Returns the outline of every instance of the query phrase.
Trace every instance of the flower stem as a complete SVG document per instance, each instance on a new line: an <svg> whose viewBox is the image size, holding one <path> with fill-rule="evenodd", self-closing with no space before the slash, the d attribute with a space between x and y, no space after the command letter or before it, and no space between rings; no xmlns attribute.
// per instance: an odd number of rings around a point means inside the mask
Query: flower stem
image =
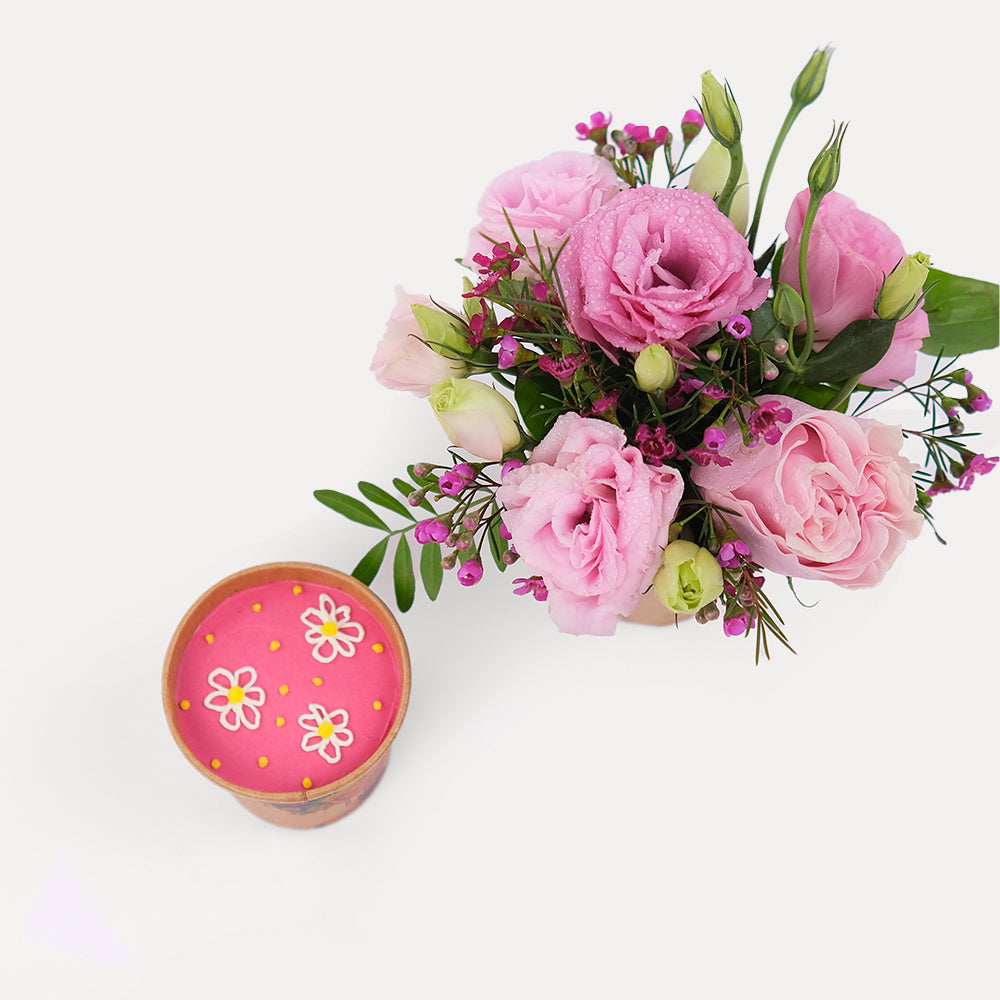
<svg viewBox="0 0 1000 1000"><path fill-rule="evenodd" d="M780 150L796 118L804 106L794 102L786 115L786 116L773 145L772 150L763 175L755 207L753 219L748 235L748 246L751 252L753 251L760 221L765 194Z"/></svg>
<svg viewBox="0 0 1000 1000"><path fill-rule="evenodd" d="M741 143L737 141L728 149L730 160L730 171L725 185L717 199L717 206L723 214L728 215L736 192L743 167L743 155Z"/></svg>
<svg viewBox="0 0 1000 1000"><path fill-rule="evenodd" d="M811 354L815 334L815 330L812 306L808 290L807 255L809 237L823 196L811 193L803 222L800 239L798 266L798 272L801 294L805 310L805 316L807 325L803 347L799 355L796 369L799 373Z"/></svg>

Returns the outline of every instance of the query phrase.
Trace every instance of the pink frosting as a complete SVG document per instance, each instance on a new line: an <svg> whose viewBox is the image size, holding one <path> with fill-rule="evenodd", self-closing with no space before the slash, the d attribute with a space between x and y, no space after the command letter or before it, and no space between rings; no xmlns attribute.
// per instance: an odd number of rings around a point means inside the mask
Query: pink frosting
<svg viewBox="0 0 1000 1000"><path fill-rule="evenodd" d="M782 396L763 396L760 404L773 400L791 411L792 421L781 424L782 434L776 444L758 443L753 449L745 445L734 417L726 423L727 441L719 453L733 462L728 466L693 467L691 477L707 500L741 516L727 515L733 530L750 546L753 560L766 569L792 577L829 580L847 588L866 587L879 583L907 542L920 532L924 517L914 510L916 490L912 475L917 467L899 454L903 439L900 428L835 412L816 409L800 401Z"/></svg>
<svg viewBox="0 0 1000 1000"><path fill-rule="evenodd" d="M835 191L826 195L821 202L810 234L807 255L807 276L816 332L815 346L818 350L852 321L875 317L874 302L885 278L906 254L902 241L883 221L858 209L854 201ZM896 380L904 381L914 374L917 351L930 330L925 310L919 308L896 324L893 341L886 355L861 377L863 384L883 388L893 388ZM788 213L786 227L789 238L783 252L779 280L800 291L798 260L802 226L810 194L806 189L797 195Z"/></svg>
<svg viewBox="0 0 1000 1000"><path fill-rule="evenodd" d="M178 729L185 743L199 761L223 778L241 787L268 792L288 792L326 785L354 771L375 752L393 725L401 695L402 676L398 655L373 614L355 600L331 587L290 579L248 589L225 599L206 616L183 652L175 687ZM314 649L329 657L333 643L311 643L305 638L312 625L302 622L304 612L315 625L321 618L308 612L321 608L325 594L341 612L341 652L326 663L316 659ZM299 721L304 715L317 719L311 706L320 706L335 722L334 739L319 752L322 736L313 735ZM243 696L232 709L224 689L230 686L228 677L240 684ZM312 749L302 749L304 737ZM206 697L217 707L205 706ZM339 756L335 763L325 758Z"/></svg>
<svg viewBox="0 0 1000 1000"><path fill-rule="evenodd" d="M682 475L674 468L646 466L638 449L627 444L621 429L601 420L568 413L561 415L525 465L508 472L497 495L506 509L503 518L516 548L531 573L544 578L551 617L560 630L576 634L613 634L619 614L631 613L655 572L684 488Z"/></svg>
<svg viewBox="0 0 1000 1000"><path fill-rule="evenodd" d="M646 186L624 192L574 227L557 266L569 315L578 336L598 344L613 357L615 347L635 354L651 344L665 344L681 356L717 330L717 324L764 302L770 282L756 276L746 241L707 194L681 189L664 189Z"/></svg>

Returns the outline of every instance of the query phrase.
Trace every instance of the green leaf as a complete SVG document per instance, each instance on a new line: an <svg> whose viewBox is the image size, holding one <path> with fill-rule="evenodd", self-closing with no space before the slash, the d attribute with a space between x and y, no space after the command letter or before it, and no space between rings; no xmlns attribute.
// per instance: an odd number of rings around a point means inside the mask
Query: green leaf
<svg viewBox="0 0 1000 1000"><path fill-rule="evenodd" d="M488 532L489 547L495 563L500 571L503 572L508 568L503 560L503 554L509 550L509 543L499 533L500 522L498 518L497 520L491 522Z"/></svg>
<svg viewBox="0 0 1000 1000"><path fill-rule="evenodd" d="M920 350L931 355L943 354L952 357L981 350L997 348L1000 341L1000 308L998 304L998 284L954 275L932 268L925 283L928 288L924 302L930 325L930 335L923 341Z"/></svg>
<svg viewBox="0 0 1000 1000"><path fill-rule="evenodd" d="M367 586L371 584L381 566L388 547L389 536L385 536L378 542L365 554L352 571L351 575Z"/></svg>
<svg viewBox="0 0 1000 1000"><path fill-rule="evenodd" d="M441 563L441 549L438 542L428 542L422 546L420 561L420 571L425 590L432 601L438 596L443 580L443 571Z"/></svg>
<svg viewBox="0 0 1000 1000"><path fill-rule="evenodd" d="M892 342L896 322L882 319L862 319L851 322L833 338L820 352L812 354L805 363L801 380L808 384L844 382L872 368L887 352Z"/></svg>
<svg viewBox="0 0 1000 1000"><path fill-rule="evenodd" d="M318 501L353 521L364 525L390 531L388 525L374 512L363 503L355 498L333 490L318 490L313 493Z"/></svg>
<svg viewBox="0 0 1000 1000"><path fill-rule="evenodd" d="M557 417L563 410L561 389L557 379L540 370L519 376L515 388L515 400L528 432L537 440L541 440L548 432Z"/></svg>
<svg viewBox="0 0 1000 1000"><path fill-rule="evenodd" d="M411 554L406 535L400 535L394 559L393 574L396 602L400 611L405 612L412 606L415 594L415 579Z"/></svg>
<svg viewBox="0 0 1000 1000"><path fill-rule="evenodd" d="M412 521L416 520L409 509L383 489L374 484L362 481L358 483L359 490L368 500L394 512Z"/></svg>

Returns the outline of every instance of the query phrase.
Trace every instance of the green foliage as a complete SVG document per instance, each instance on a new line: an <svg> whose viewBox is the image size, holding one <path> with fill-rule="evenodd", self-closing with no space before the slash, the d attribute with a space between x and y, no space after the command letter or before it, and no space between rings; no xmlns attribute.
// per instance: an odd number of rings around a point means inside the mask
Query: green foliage
<svg viewBox="0 0 1000 1000"><path fill-rule="evenodd" d="M381 488L374 484L362 481L358 483L359 490L368 500L396 513L410 520L415 520L410 510L394 497Z"/></svg>
<svg viewBox="0 0 1000 1000"><path fill-rule="evenodd" d="M415 594L415 578L410 547L405 534L400 534L393 564L393 577L395 597L397 605L402 612L407 611L412 606Z"/></svg>
<svg viewBox="0 0 1000 1000"><path fill-rule="evenodd" d="M874 367L887 352L892 342L896 322L877 318L857 320L849 324L826 345L821 352L812 354L805 363L800 377L803 382L814 385L822 382L833 383L845 382Z"/></svg>
<svg viewBox="0 0 1000 1000"><path fill-rule="evenodd" d="M538 370L519 375L515 389L515 401L528 431L535 440L541 440L548 432L555 420L564 408L562 391L558 380L544 372Z"/></svg>
<svg viewBox="0 0 1000 1000"><path fill-rule="evenodd" d="M362 502L348 495L332 490L316 490L313 495L321 503L353 521L364 525L389 531L389 527L378 515Z"/></svg>
<svg viewBox="0 0 1000 1000"><path fill-rule="evenodd" d="M428 542L422 546L420 561L420 573L424 588L430 600L434 601L438 595L443 581L443 571L441 563L442 555L440 544L435 542Z"/></svg>
<svg viewBox="0 0 1000 1000"><path fill-rule="evenodd" d="M922 342L921 351L933 355L940 354L953 357L977 351L997 348L1000 341L1000 327L997 284L954 275L931 268L928 275L924 304L930 324L930 335Z"/></svg>

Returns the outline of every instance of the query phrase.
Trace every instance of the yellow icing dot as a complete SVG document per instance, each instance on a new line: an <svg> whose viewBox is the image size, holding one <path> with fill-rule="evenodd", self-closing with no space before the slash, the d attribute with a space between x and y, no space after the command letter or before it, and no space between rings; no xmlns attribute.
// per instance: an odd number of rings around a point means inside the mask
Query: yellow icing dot
<svg viewBox="0 0 1000 1000"><path fill-rule="evenodd" d="M289 691L289 688L287 684L282 684L279 688L279 693L282 695L287 695Z"/></svg>
<svg viewBox="0 0 1000 1000"><path fill-rule="evenodd" d="M320 628L321 633L326 636L335 636L339 630L337 624L332 621L327 621L322 624Z"/></svg>
<svg viewBox="0 0 1000 1000"><path fill-rule="evenodd" d="M211 767L214 769L219 769L221 766L221 761L217 759L213 759L211 762Z"/></svg>
<svg viewBox="0 0 1000 1000"><path fill-rule="evenodd" d="M205 635L205 641L210 644L214 642L214 635L210 633Z"/></svg>
<svg viewBox="0 0 1000 1000"><path fill-rule="evenodd" d="M275 724L279 727L284 725L286 721L284 717L280 716L276 718Z"/></svg>
<svg viewBox="0 0 1000 1000"><path fill-rule="evenodd" d="M312 783L310 778L307 777L302 780L302 784L303 788L308 789L312 787Z"/></svg>
<svg viewBox="0 0 1000 1000"><path fill-rule="evenodd" d="M236 685L229 689L228 696L230 703L237 703L242 701L244 697L244 691L240 686Z"/></svg>
<svg viewBox="0 0 1000 1000"><path fill-rule="evenodd" d="M272 640L269 644L270 651L275 651L280 648L281 644L279 640Z"/></svg>
<svg viewBox="0 0 1000 1000"><path fill-rule="evenodd" d="M323 683L323 679L320 677L314 677L312 680L313 684L320 687Z"/></svg>
<svg viewBox="0 0 1000 1000"><path fill-rule="evenodd" d="M190 707L190 703L186 698L180 702L180 708L186 712Z"/></svg>
<svg viewBox="0 0 1000 1000"><path fill-rule="evenodd" d="M385 650L381 643L376 643L371 646L373 652L377 653L381 653Z"/></svg>
<svg viewBox="0 0 1000 1000"><path fill-rule="evenodd" d="M261 604L259 603L254 603L252 606L252 610L255 612L259 612L261 609Z"/></svg>
<svg viewBox="0 0 1000 1000"><path fill-rule="evenodd" d="M302 593L302 587L299 585L294 585L292 589L293 594L297 596Z"/></svg>
<svg viewBox="0 0 1000 1000"><path fill-rule="evenodd" d="M269 762L268 758L265 756L263 756L258 759L258 763L259 767L263 768L267 766Z"/></svg>
<svg viewBox="0 0 1000 1000"><path fill-rule="evenodd" d="M377 711L382 709L383 706L381 701L377 700L373 703L373 708Z"/></svg>
<svg viewBox="0 0 1000 1000"><path fill-rule="evenodd" d="M332 723L328 720L323 720L317 728L317 734L323 739L327 739L332 735L334 728Z"/></svg>

